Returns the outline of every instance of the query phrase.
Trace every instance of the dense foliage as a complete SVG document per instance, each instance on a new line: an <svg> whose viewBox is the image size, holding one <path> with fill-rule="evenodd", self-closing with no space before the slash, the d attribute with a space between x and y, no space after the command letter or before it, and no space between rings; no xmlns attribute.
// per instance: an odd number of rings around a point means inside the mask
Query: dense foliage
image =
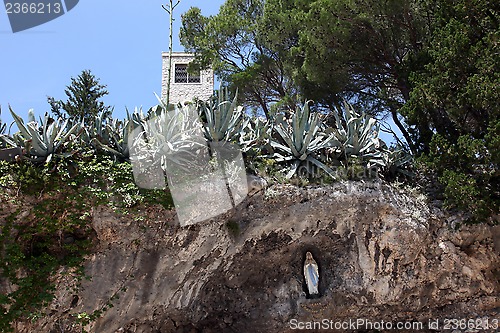
<svg viewBox="0 0 500 333"><path fill-rule="evenodd" d="M431 145L432 137L435 133L455 143L461 135L470 135L476 139L484 139L500 119L500 57L498 53L498 42L500 35L500 5L495 1L443 1L437 6L430 2L433 18L429 26L430 32L426 42L426 46L419 54L424 65L411 71L410 80L412 86L408 101L401 111L409 124L415 127L411 129L414 142L420 151L428 152Z"/></svg>

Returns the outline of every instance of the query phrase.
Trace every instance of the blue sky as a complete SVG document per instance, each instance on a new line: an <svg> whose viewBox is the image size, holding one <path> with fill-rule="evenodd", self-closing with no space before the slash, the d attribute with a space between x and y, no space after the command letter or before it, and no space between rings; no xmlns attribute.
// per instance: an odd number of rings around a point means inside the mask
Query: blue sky
<svg viewBox="0 0 500 333"><path fill-rule="evenodd" d="M114 116L121 118L125 116L125 107L132 109L136 106L142 106L147 109L157 103L154 92L161 94L161 51L168 51L168 15L160 6L168 2L158 0L136 1L101 0L81 0L76 7L59 18L28 30L13 34L4 7L0 6L0 104L2 111L1 118L5 123L13 121L8 108L9 103L15 112L26 119L29 108L34 108L36 116L42 115L50 109L46 100L49 95L59 99L66 99L64 88L71 83L71 78L79 75L83 69L88 69L106 85L110 94L103 99L105 103L114 107ZM216 14L224 0L182 0L174 11L174 51L184 51L178 39L181 14L193 6L201 8L204 15Z"/></svg>

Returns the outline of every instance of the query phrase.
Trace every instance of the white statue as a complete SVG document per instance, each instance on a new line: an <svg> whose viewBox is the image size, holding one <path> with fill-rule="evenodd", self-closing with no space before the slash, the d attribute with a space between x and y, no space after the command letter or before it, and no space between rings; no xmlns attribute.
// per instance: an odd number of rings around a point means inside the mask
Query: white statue
<svg viewBox="0 0 500 333"><path fill-rule="evenodd" d="M313 296L319 294L318 288L319 284L319 273L318 266L311 253L312 252L306 252L306 258L304 264L304 274L309 294L309 295Z"/></svg>

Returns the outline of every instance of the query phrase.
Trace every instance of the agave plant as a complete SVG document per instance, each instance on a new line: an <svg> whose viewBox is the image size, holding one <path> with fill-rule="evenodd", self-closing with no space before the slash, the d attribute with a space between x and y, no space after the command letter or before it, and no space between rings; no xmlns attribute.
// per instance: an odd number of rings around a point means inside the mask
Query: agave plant
<svg viewBox="0 0 500 333"><path fill-rule="evenodd" d="M145 117L141 109L135 108L134 112L130 114L127 108L127 118L123 120L114 119L106 114L101 112L95 119L94 127L86 129L82 139L85 143L95 149L101 149L117 158L121 160L128 160L130 155L128 140L130 134L136 127L141 127L141 131L144 131Z"/></svg>
<svg viewBox="0 0 500 333"><path fill-rule="evenodd" d="M24 142L25 142L24 138L22 137L20 133L16 133L12 136L5 134L5 125L7 124L3 124L3 129L0 133L0 148L20 148L24 146Z"/></svg>
<svg viewBox="0 0 500 333"><path fill-rule="evenodd" d="M24 142L23 140L19 140L19 136L11 137L5 134L5 124L0 124L0 161L9 161L18 160L22 155L22 147Z"/></svg>
<svg viewBox="0 0 500 333"><path fill-rule="evenodd" d="M22 142L27 154L34 162L49 162L54 156L63 157L67 157L73 154L73 152L65 152L69 147L72 138L78 130L84 124L78 124L68 127L68 119L64 122L54 120L46 113L43 119L40 119L40 126L35 120L33 110L30 110L27 124L25 124L22 118L15 114L13 110L9 108L16 124L19 130L19 134L14 135L15 141Z"/></svg>
<svg viewBox="0 0 500 333"><path fill-rule="evenodd" d="M95 151L100 147L95 140L96 139L100 140L100 142L104 142L108 136L106 131L105 122L107 116L105 112L101 112L94 118L94 122L93 126L86 126L82 128L82 132L79 138L81 146L91 147Z"/></svg>
<svg viewBox="0 0 500 333"><path fill-rule="evenodd" d="M183 107L179 105L167 105L159 96L155 94L158 100L158 104L149 109L146 117L139 111L127 116L129 129L127 142L136 182L140 187L149 188L164 188L164 178L163 173L174 174L178 172L182 173L197 168L196 163L199 159L202 146L207 151L206 141L203 136L201 125L195 106L191 105Z"/></svg>
<svg viewBox="0 0 500 333"><path fill-rule="evenodd" d="M151 118L157 116L158 116L164 111L172 111L176 109L177 108L182 108L181 102L176 105L174 104L167 104L166 100L164 100L159 96L155 92L154 94L158 101L158 104L150 108L147 113L147 118Z"/></svg>
<svg viewBox="0 0 500 333"><path fill-rule="evenodd" d="M240 137L244 134L245 129L248 125L249 119L244 116L243 107L237 105L237 92L232 101L229 98L229 94L227 89L220 89L217 94L217 97L213 98L210 104L211 105L201 104L201 113L204 117L206 121L204 128L204 132L206 139L210 142L233 142L238 141Z"/></svg>
<svg viewBox="0 0 500 333"><path fill-rule="evenodd" d="M18 135L14 135L14 137L11 137L5 134L0 134L0 147L1 149L6 148L19 147L23 146L24 140L19 140L20 137Z"/></svg>
<svg viewBox="0 0 500 333"><path fill-rule="evenodd" d="M206 142L203 137L202 127L197 115L195 106L185 106L171 111L162 110L159 115L150 119L146 122L144 134L146 139L138 141L138 144L148 145L150 150L150 155L162 160L162 166L165 171L169 169L184 170L195 168L195 163L207 148Z"/></svg>
<svg viewBox="0 0 500 333"><path fill-rule="evenodd" d="M334 113L336 123L336 127L333 131L337 140L340 144L338 153L346 159L360 157L374 164L380 164L381 152L377 149L380 145L380 141L378 137L379 129L379 125L376 120L368 114L356 112L350 103L344 102L344 112ZM342 114L340 117L338 113Z"/></svg>
<svg viewBox="0 0 500 333"><path fill-rule="evenodd" d="M147 119L143 112L142 107L138 108L136 107L132 113L131 114L127 108L126 107L127 120L131 125L133 129L140 128L144 130Z"/></svg>
<svg viewBox="0 0 500 333"><path fill-rule="evenodd" d="M128 120L122 121L115 119L108 119L99 132L100 132L97 136L91 139L92 146L98 147L111 154L116 158L123 160L129 159L128 135L131 130L130 122Z"/></svg>
<svg viewBox="0 0 500 333"><path fill-rule="evenodd" d="M389 149L384 149L382 153L382 158L383 168L386 175L391 178L396 177L398 173L410 177L414 177L414 173L410 171L414 160L412 155L399 144Z"/></svg>
<svg viewBox="0 0 500 333"><path fill-rule="evenodd" d="M5 135L6 127L6 123L3 123L0 117L0 148L6 148L7 146L7 141L9 138ZM0 116L1 114L1 107L0 109Z"/></svg>
<svg viewBox="0 0 500 333"><path fill-rule="evenodd" d="M5 133L6 127L6 123L3 123L0 117L0 134L0 135L4 135ZM0 115L1 117L1 106L0 108Z"/></svg>
<svg viewBox="0 0 500 333"><path fill-rule="evenodd" d="M273 157L275 157L277 162L290 161L292 164L286 177L291 178L297 171L301 164L305 164L309 173L312 173L311 164L321 169L331 176L335 178L334 172L327 165L320 161L318 154L324 149L335 146L335 137L322 124L317 113L311 113L309 108L308 101L301 107L297 107L296 111L291 118L291 122L287 121L281 114L276 118L274 129L280 140L271 138L271 145L275 151Z"/></svg>
<svg viewBox="0 0 500 333"><path fill-rule="evenodd" d="M136 129L144 133L147 123L146 118L141 108L135 108L131 114L126 108L127 118L122 122L114 120L109 122L107 125L108 129L111 134L111 143L110 150L115 156L119 156L123 158L128 159L130 155L129 138L133 131Z"/></svg>
<svg viewBox="0 0 500 333"><path fill-rule="evenodd" d="M245 122L246 126L241 129L240 133L238 143L241 148L242 152L247 152L251 149L257 146L263 147L268 144L272 129L272 123L267 120L263 120L259 118L249 119Z"/></svg>

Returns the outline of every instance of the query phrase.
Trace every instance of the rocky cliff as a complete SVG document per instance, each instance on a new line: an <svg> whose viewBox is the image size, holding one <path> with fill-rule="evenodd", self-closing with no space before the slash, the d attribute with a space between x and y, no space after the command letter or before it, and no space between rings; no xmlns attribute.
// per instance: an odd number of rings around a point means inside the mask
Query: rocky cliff
<svg viewBox="0 0 500 333"><path fill-rule="evenodd" d="M411 322L423 323L425 331L445 331L446 319L472 319L477 330L499 319L500 299L500 229L486 225L454 227L460 223L460 216L452 216L429 204L423 195L382 183L345 182L327 187L296 187L289 185L276 185L247 199L234 214L183 228L175 222L175 213L155 206L146 208L138 215L123 216L101 206L91 212L98 244L85 263L86 274L92 278L78 283L59 274L56 298L49 307L49 316L35 322L18 325L18 332L76 332L75 314L101 314L84 328L88 331L102 333L121 332L291 332L298 328L322 324L343 331L385 331L389 324L405 323L408 330ZM320 297L308 298L303 275L303 265L306 251L310 251L318 263L320 276ZM114 306L99 313L108 304Z"/></svg>

